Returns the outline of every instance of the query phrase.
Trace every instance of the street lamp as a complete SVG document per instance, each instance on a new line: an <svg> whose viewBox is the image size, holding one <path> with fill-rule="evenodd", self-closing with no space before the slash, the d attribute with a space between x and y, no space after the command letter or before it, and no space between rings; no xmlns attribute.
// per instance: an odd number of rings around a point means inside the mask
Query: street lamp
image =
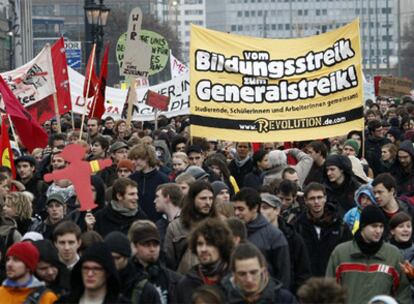
<svg viewBox="0 0 414 304"><path fill-rule="evenodd" d="M99 66L100 55L103 45L103 40L104 32L103 28L106 26L110 10L103 4L103 0L100 0L98 5L92 0L85 0L85 4L84 8L86 17L85 32L90 38L88 34L92 34L91 36L93 43L96 43L96 51L95 55L97 72L99 75ZM88 25L90 25L90 30L88 26Z"/></svg>
<svg viewBox="0 0 414 304"><path fill-rule="evenodd" d="M175 11L175 27L177 38L178 39L179 39L178 36L179 36L178 29L178 3L179 5L178 1L172 1L172 6L174 7Z"/></svg>

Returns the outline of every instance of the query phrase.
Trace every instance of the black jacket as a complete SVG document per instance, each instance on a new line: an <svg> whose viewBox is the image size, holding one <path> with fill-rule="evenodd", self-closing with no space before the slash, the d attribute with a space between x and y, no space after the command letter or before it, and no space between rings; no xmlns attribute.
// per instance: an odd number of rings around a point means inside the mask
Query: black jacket
<svg viewBox="0 0 414 304"><path fill-rule="evenodd" d="M397 196L403 195L412 196L414 195L414 150L413 143L409 140L405 140L400 144L399 151L403 151L408 153L411 157L412 165L409 170L404 169L401 165L397 157L395 162L390 169L390 173L393 175L397 182Z"/></svg>
<svg viewBox="0 0 414 304"><path fill-rule="evenodd" d="M139 204L142 209L147 215L150 220L154 222L161 218L162 214L157 212L154 204L156 188L161 184L169 183L168 176L156 169L155 169L147 173L144 173L140 171L132 174L129 178L137 182L138 186Z"/></svg>
<svg viewBox="0 0 414 304"><path fill-rule="evenodd" d="M374 137L372 135L368 135L368 136L365 141L365 158L372 169L374 173L374 175L380 174L382 169L381 160L381 147L386 144L391 142L390 141L390 140L384 137L380 138Z"/></svg>
<svg viewBox="0 0 414 304"><path fill-rule="evenodd" d="M309 256L305 243L301 235L297 233L292 225L287 223L284 219L279 217L278 222L279 228L283 233L288 241L290 257L291 261L291 282L290 289L294 294L298 288L308 279L312 276L312 274Z"/></svg>
<svg viewBox="0 0 414 304"><path fill-rule="evenodd" d="M176 299L176 303L191 303L193 294L196 289L201 286L205 284L200 274L199 269L199 265L198 264L191 269L179 283L177 286ZM223 276L224 277L228 275L227 270ZM212 284L215 285L220 285L218 284ZM218 283L221 281L219 279Z"/></svg>
<svg viewBox="0 0 414 304"><path fill-rule="evenodd" d="M243 186L246 187L251 187L257 189L261 186L263 185L263 171L262 171L255 167L253 170L244 177Z"/></svg>
<svg viewBox="0 0 414 304"><path fill-rule="evenodd" d="M244 186L244 180L245 176L253 170L253 161L250 157L249 160L242 166L241 167L237 166L236 161L232 160L229 165L229 169L231 173L231 174L235 179L240 189Z"/></svg>
<svg viewBox="0 0 414 304"><path fill-rule="evenodd" d="M127 266L123 269L118 272L121 284L121 288L120 290L122 299L129 300L132 302L132 296L134 289L138 289L138 284L143 280L148 280L143 287L140 296L137 300L139 301L131 304L152 303L157 304L161 304L160 296L156 288L149 282L148 277L145 273L140 270L136 268L131 260L129 260Z"/></svg>
<svg viewBox="0 0 414 304"><path fill-rule="evenodd" d="M112 208L111 204L107 204L109 205L100 210L95 214L96 223L94 227L94 230L99 233L103 238L108 234L113 231L119 231L125 234L127 234L130 227L134 221L143 219L147 219L146 215L142 210L138 209L137 213L133 216L127 216L123 215L116 211Z"/></svg>
<svg viewBox="0 0 414 304"><path fill-rule="evenodd" d="M182 275L167 268L158 261L158 262L145 268L135 259L133 259L133 263L138 271L144 271L148 276L149 282L155 286L157 290L160 294L160 298L162 303L170 303L174 304L175 302L177 286L183 277Z"/></svg>
<svg viewBox="0 0 414 304"><path fill-rule="evenodd" d="M295 227L297 231L302 237L308 250L311 264L312 276L318 276L320 277L325 276L326 269L331 253L338 244L352 239L352 234L348 227L334 211L334 207L328 204L325 208L324 214L321 220L317 221L312 221L311 216L306 212L301 215L296 223ZM318 236L316 227L320 228L320 232Z"/></svg>
<svg viewBox="0 0 414 304"><path fill-rule="evenodd" d="M269 223L260 213L256 219L246 225L248 233L248 240L259 248L266 258L268 265L270 275L282 282L286 288L290 288L290 270L291 272L290 264L289 247L286 239L282 232L277 228Z"/></svg>
<svg viewBox="0 0 414 304"><path fill-rule="evenodd" d="M271 278L269 282L261 294L259 299L254 303L267 304L296 304L297 302L294 296L286 289L282 287L282 283L276 280ZM246 302L236 286L234 286L231 280L231 276L229 275L222 280L220 285L224 292L226 301L225 303L230 304L245 304Z"/></svg>

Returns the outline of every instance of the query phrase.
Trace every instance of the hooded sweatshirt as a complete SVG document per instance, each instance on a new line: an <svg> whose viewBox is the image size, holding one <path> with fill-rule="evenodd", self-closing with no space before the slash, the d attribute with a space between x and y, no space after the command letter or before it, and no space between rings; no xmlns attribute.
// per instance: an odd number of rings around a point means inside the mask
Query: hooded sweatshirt
<svg viewBox="0 0 414 304"><path fill-rule="evenodd" d="M255 219L246 225L248 233L248 240L261 250L264 254L268 263L268 266L270 275L280 280L286 288L290 288L290 260L288 243L285 237L281 231L266 220L264 216L259 213Z"/></svg>
<svg viewBox="0 0 414 304"><path fill-rule="evenodd" d="M406 152L411 156L411 160L412 164L410 169L408 170L402 167L397 157L395 162L391 168L390 172L396 180L397 184L397 196L405 195L410 196L414 196L414 148L413 144L410 140L406 140L401 143L398 151L402 151Z"/></svg>
<svg viewBox="0 0 414 304"><path fill-rule="evenodd" d="M327 196L327 201L331 202L335 204L339 214L342 219L345 213L356 205L354 201L354 193L361 185L356 179L352 170L352 164L348 157L343 155L330 155L326 160L324 166L324 180L323 184L326 186ZM343 183L339 185L335 183L330 182L327 176L326 172L328 166L335 166L342 170L345 177Z"/></svg>
<svg viewBox="0 0 414 304"><path fill-rule="evenodd" d="M365 194L374 205L377 205L375 197L373 193L372 186L368 184L369 185L362 185L355 193L354 200L357 206L351 209L345 214L343 219L345 223L346 223L354 235L359 228L359 223L360 215L362 210L360 202L362 194Z"/></svg>

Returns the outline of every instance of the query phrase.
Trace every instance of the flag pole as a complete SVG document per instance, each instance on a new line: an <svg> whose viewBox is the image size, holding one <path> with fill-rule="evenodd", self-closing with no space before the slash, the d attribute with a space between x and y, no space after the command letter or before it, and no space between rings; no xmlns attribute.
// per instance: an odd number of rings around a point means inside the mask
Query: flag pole
<svg viewBox="0 0 414 304"><path fill-rule="evenodd" d="M129 89L127 103L128 101L127 118L127 126L131 126L132 116L132 111L133 105L136 99L135 80L133 77L129 77Z"/></svg>
<svg viewBox="0 0 414 304"><path fill-rule="evenodd" d="M13 123L9 114L7 114L7 115L9 122L13 137L16 142L16 144L18 144L17 140L17 136L15 131Z"/></svg>
<svg viewBox="0 0 414 304"><path fill-rule="evenodd" d="M88 82L87 87L86 96L84 96L84 102L85 102L82 116L80 133L79 138L80 141L82 138L85 119L87 108L87 99L89 94L91 79L93 68L93 63L95 59L96 42L95 44L94 42L92 49L92 54L90 70L88 71L87 71L89 76L88 78Z"/></svg>
<svg viewBox="0 0 414 304"><path fill-rule="evenodd" d="M155 132L158 128L158 110L157 108L153 109L155 110L154 113L155 117L155 121L154 130Z"/></svg>
<svg viewBox="0 0 414 304"><path fill-rule="evenodd" d="M60 133L62 132L61 125L61 120L58 105L57 94L55 93L57 92L53 93L53 98L55 111L56 119L58 126L58 133Z"/></svg>

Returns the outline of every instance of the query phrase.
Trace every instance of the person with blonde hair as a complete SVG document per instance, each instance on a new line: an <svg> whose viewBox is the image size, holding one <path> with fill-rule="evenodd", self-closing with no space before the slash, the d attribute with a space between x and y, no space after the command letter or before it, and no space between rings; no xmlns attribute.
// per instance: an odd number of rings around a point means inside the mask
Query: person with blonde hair
<svg viewBox="0 0 414 304"><path fill-rule="evenodd" d="M11 218L15 220L17 224L17 230L23 235L28 231L30 227L36 219L32 219L32 214L33 210L32 208L32 204L34 197L30 192L24 191L22 192L13 192L8 195L6 199L5 203L3 207L3 214L7 217Z"/></svg>
<svg viewBox="0 0 414 304"><path fill-rule="evenodd" d="M170 181L174 181L178 175L185 171L189 164L189 162L187 154L183 152L175 152L172 157L172 161L173 171L170 173L169 178Z"/></svg>

